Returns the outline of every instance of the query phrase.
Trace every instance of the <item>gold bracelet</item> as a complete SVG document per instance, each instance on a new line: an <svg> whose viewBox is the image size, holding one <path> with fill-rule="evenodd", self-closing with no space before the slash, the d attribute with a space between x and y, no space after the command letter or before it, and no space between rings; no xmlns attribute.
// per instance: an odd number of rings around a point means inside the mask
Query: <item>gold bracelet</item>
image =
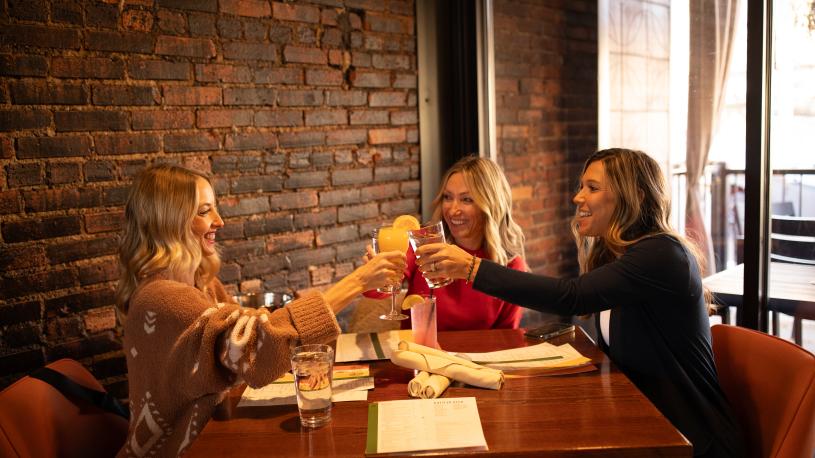
<svg viewBox="0 0 815 458"><path fill-rule="evenodd" d="M473 254L472 259L469 268L468 274L466 279L466 283L469 284L471 280L471 277L474 269L476 258L475 254L474 256Z"/></svg>

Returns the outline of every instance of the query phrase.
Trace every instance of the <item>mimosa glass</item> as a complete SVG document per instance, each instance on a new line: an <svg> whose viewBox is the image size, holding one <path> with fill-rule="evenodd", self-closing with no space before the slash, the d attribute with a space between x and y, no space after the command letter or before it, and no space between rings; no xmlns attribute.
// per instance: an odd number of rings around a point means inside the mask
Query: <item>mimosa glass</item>
<svg viewBox="0 0 815 458"><path fill-rule="evenodd" d="M375 253L394 251L407 252L408 246L408 238L407 231L389 226L385 226L375 229L372 233L372 244ZM391 298L391 307L389 313L378 316L383 320L403 320L409 317L401 313L396 306L396 297L400 290L400 285L389 285L377 290L381 292L390 294Z"/></svg>

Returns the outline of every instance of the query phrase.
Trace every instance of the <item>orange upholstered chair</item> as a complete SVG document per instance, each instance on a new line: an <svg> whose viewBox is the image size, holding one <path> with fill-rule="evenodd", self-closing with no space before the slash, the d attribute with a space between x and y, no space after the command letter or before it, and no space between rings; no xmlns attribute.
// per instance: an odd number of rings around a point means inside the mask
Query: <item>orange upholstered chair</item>
<svg viewBox="0 0 815 458"><path fill-rule="evenodd" d="M815 449L815 355L792 343L754 330L729 325L716 325L711 328L714 356L721 385L736 415L742 424L751 456L762 457L790 458L794 457L811 458Z"/></svg>
<svg viewBox="0 0 815 458"><path fill-rule="evenodd" d="M87 401L69 399L51 385L37 378L26 376L0 392L0 457L110 457L115 455L125 442L129 422L122 417L104 410ZM103 387L79 362L69 359L62 359L46 366L66 376L75 382L93 390L104 391Z"/></svg>

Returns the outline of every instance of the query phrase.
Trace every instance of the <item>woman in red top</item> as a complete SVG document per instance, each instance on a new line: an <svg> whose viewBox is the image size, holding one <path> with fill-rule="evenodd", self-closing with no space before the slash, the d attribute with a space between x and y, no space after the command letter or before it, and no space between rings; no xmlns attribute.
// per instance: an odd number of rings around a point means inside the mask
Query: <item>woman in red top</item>
<svg viewBox="0 0 815 458"><path fill-rule="evenodd" d="M439 193L434 200L432 221L443 221L448 242L454 243L472 255L486 258L515 270L528 271L524 258L524 236L522 230L514 221L511 214L512 203L511 190L505 176L498 165L491 160L474 156L466 156L456 163L445 173ZM518 328L522 312L519 307L475 290L464 280L456 280L449 285L433 291L437 301L437 325L439 331L505 328ZM407 255L407 267L405 273L408 285L407 294L429 295L429 288L416 266L415 257L411 248ZM402 327L409 330L411 324L407 320L402 322ZM374 292L368 292L365 296L380 297Z"/></svg>

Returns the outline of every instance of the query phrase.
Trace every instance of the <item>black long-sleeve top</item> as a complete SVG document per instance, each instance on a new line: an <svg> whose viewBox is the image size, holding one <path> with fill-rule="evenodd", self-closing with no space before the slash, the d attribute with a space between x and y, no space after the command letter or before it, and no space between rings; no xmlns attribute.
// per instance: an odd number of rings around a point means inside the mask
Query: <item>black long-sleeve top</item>
<svg viewBox="0 0 815 458"><path fill-rule="evenodd" d="M611 359L654 404L693 444L695 455L722 456L744 456L742 435L719 384L712 351L709 323L701 279L695 260L681 243L666 234L641 240L628 248L620 258L573 279L560 279L507 269L490 261L482 260L473 285L475 289L513 303L544 312L566 315L581 315L613 309L610 322L610 345L606 346L600 338L601 346Z"/></svg>

